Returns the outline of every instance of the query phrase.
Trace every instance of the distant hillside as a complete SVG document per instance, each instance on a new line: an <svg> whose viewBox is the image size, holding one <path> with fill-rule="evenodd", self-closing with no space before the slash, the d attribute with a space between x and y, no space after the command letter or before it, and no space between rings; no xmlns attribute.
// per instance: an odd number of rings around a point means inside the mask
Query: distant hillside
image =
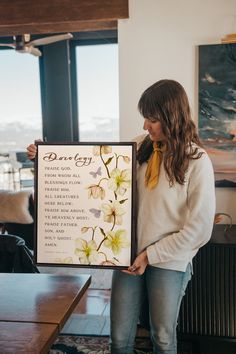
<svg viewBox="0 0 236 354"><path fill-rule="evenodd" d="M41 138L42 134L42 127L35 127L30 124L26 125L18 122L13 122L15 123L0 124L0 153L6 152L10 150L23 150L31 143L37 138Z"/></svg>

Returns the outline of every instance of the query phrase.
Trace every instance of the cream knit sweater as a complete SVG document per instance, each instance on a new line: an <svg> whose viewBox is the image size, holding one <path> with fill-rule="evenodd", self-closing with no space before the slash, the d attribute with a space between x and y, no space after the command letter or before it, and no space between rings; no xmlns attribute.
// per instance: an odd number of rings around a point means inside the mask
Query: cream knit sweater
<svg viewBox="0 0 236 354"><path fill-rule="evenodd" d="M186 174L186 183L183 185L176 183L171 188L166 177L163 165L161 165L158 185L151 191L145 187L144 181L147 164L138 165L137 170L138 204L138 219L137 228L138 254L146 248L148 257L149 264L157 267L181 271L185 271L188 264L196 254L199 248L205 244L210 239L212 230L215 212L215 198L214 175L211 162L207 154L203 149L199 148L204 153L200 159L190 161L188 170ZM135 139L139 143L144 137Z"/></svg>

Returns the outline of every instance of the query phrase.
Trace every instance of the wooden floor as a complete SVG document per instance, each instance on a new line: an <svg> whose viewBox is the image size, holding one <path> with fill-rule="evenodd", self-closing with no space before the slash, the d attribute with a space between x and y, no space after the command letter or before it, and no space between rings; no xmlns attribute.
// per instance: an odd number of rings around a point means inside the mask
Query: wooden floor
<svg viewBox="0 0 236 354"><path fill-rule="evenodd" d="M64 334L91 335L102 335L109 336L110 332L110 290L104 289L89 289L82 298L64 327L61 333ZM137 335L144 337L149 335L148 331L143 328L139 327L137 329Z"/></svg>
<svg viewBox="0 0 236 354"><path fill-rule="evenodd" d="M64 327L62 333L72 334L89 335L109 335L110 322L110 318L109 314L110 310L110 290L98 289L89 289L84 295L77 306Z"/></svg>
<svg viewBox="0 0 236 354"><path fill-rule="evenodd" d="M110 290L94 289L88 289L87 291L82 298L77 306L74 311L74 314L85 314L92 315L109 316L110 306Z"/></svg>

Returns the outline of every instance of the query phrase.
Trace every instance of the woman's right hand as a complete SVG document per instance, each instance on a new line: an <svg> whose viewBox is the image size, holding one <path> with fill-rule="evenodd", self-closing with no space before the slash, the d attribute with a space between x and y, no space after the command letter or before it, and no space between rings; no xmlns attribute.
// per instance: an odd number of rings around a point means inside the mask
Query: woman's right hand
<svg viewBox="0 0 236 354"><path fill-rule="evenodd" d="M30 144L27 148L27 155L30 160L36 159L35 158L37 152L37 148L35 144ZM38 139L34 141L42 142L42 140L40 139Z"/></svg>
<svg viewBox="0 0 236 354"><path fill-rule="evenodd" d="M30 144L27 148L27 155L30 160L33 160L35 157L37 152L37 148L36 145L32 144Z"/></svg>
<svg viewBox="0 0 236 354"><path fill-rule="evenodd" d="M37 152L37 148L35 144L30 144L27 148L27 155L30 160L36 159L35 158ZM42 140L40 139L38 139L35 141L42 142Z"/></svg>

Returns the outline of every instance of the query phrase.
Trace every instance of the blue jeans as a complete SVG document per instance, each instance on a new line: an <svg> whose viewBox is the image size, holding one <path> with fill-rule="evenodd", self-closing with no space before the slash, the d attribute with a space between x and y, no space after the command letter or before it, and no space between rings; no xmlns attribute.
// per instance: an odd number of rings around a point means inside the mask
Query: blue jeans
<svg viewBox="0 0 236 354"><path fill-rule="evenodd" d="M114 270L112 281L111 304L111 354L133 354L133 349L140 312L145 300L145 296L147 295L149 307L149 313L150 333L153 344L153 354L177 354L177 349L176 332L177 322L181 301L184 295L186 287L191 276L191 266L189 264L185 272L163 269L151 266L147 266L145 273L141 276L135 276L124 273L118 270Z"/></svg>

